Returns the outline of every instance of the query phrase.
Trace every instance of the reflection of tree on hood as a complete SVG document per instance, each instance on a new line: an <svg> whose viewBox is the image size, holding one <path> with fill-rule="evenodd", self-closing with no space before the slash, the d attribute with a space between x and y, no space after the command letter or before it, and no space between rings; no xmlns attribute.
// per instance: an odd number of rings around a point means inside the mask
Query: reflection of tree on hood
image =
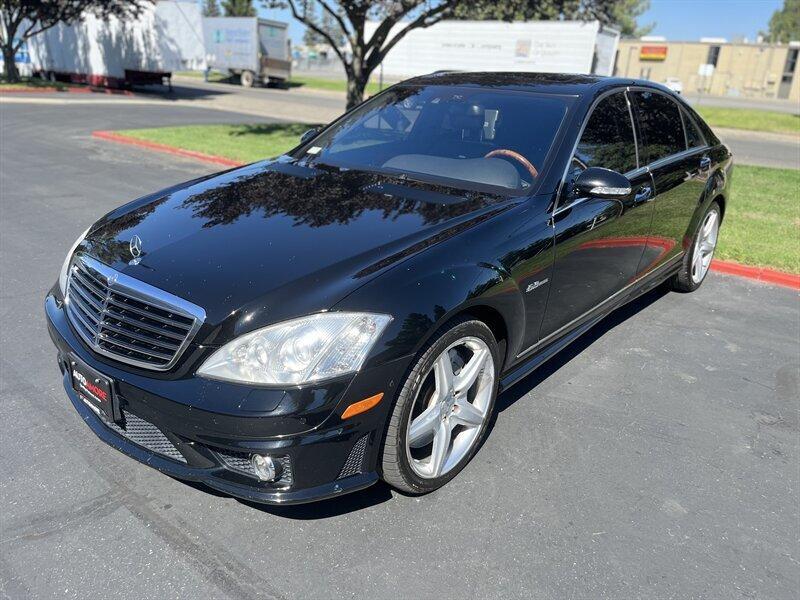
<svg viewBox="0 0 800 600"><path fill-rule="evenodd" d="M96 233L92 234L88 242L94 255L102 262L113 265L113 261L129 252L129 239L119 240L119 235L124 231L133 229L147 217L155 211L158 206L165 202L168 196L164 197L142 205L126 213L116 216L106 216L97 223Z"/></svg>
<svg viewBox="0 0 800 600"><path fill-rule="evenodd" d="M381 211L384 219L394 219L402 215L414 213L421 215L425 224L435 224L479 208L487 204L488 200L477 198L459 201L459 197L447 193L453 190L433 185L404 182L401 189L407 189L410 197L386 194L380 186L386 179L379 175L360 172L329 172L317 171L315 176L305 177L290 175L269 168L265 171L240 177L187 198L182 206L193 211L194 216L205 220L204 227L233 223L242 216L249 216L256 210L262 211L265 217L284 215L292 217L297 225L320 227L332 224L346 224L368 211ZM416 189L446 195L452 202L438 203L416 200Z"/></svg>

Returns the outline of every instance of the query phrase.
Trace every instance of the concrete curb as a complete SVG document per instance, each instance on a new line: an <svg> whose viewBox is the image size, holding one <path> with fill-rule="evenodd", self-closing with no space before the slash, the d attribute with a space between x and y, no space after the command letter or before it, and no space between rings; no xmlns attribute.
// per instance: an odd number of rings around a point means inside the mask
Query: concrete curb
<svg viewBox="0 0 800 600"><path fill-rule="evenodd" d="M711 270L721 273L745 278L796 290L800 290L800 275L793 274L763 267L754 267L733 262L714 259L711 265Z"/></svg>
<svg viewBox="0 0 800 600"><path fill-rule="evenodd" d="M0 88L0 94L26 94L51 93L91 94L91 93L115 95L135 96L134 92L127 90L123 90L93 87L69 87L65 88L49 87L38 87L34 88L8 88L4 89Z"/></svg>
<svg viewBox="0 0 800 600"><path fill-rule="evenodd" d="M179 148L163 144L142 140L108 131L99 130L91 133L92 137L123 144L132 145L154 151L190 158L201 161L231 167L243 166L245 163L227 158Z"/></svg>
<svg viewBox="0 0 800 600"><path fill-rule="evenodd" d="M772 141L788 143L797 143L800 139L800 130L796 133L787 133L769 132L752 130L728 128L715 127L714 131L720 138L732 138L763 141Z"/></svg>
<svg viewBox="0 0 800 600"><path fill-rule="evenodd" d="M733 262L714 259L711 266L711 270L721 273L736 276L796 290L800 290L800 275L791 274L763 267L748 266ZM155 151L176 155L215 164L233 167L245 165L246 163L226 158L183 149L167 145L141 140L109 131L93 131L92 137L118 143L132 145Z"/></svg>

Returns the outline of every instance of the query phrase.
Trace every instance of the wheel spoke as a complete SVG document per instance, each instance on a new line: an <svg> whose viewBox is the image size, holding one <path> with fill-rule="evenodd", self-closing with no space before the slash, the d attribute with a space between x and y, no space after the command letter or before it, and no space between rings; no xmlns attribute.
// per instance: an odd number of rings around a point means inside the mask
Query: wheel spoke
<svg viewBox="0 0 800 600"><path fill-rule="evenodd" d="M433 477L438 477L442 472L446 461L451 439L451 432L450 425L444 421L440 421L436 429L433 440L432 451L430 459L430 472Z"/></svg>
<svg viewBox="0 0 800 600"><path fill-rule="evenodd" d="M716 221L716 212L710 212L708 216L705 224L703 228L703 237L707 237L714 228Z"/></svg>
<svg viewBox="0 0 800 600"><path fill-rule="evenodd" d="M434 402L440 401L452 392L454 383L454 377L452 363L449 356L449 352L444 352L437 360L434 365L434 373L436 389L436 396Z"/></svg>
<svg viewBox="0 0 800 600"><path fill-rule="evenodd" d="M412 470L423 479L438 479L465 461L471 451L480 440L496 388L496 373L491 350L484 340L475 336L465 336L450 344L439 355L421 380L411 413L406 421L405 438L406 457ZM454 366L455 354L468 357L456 376Z"/></svg>
<svg viewBox="0 0 800 600"><path fill-rule="evenodd" d="M694 258L694 266L693 270L695 275L698 277L702 277L702 265L703 261L702 258L702 254L698 249Z"/></svg>
<svg viewBox="0 0 800 600"><path fill-rule="evenodd" d="M483 412L471 403L466 400L466 398L463 398L456 402L456 410L451 418L455 419L457 423L470 427L476 427L481 425L484 420L484 416Z"/></svg>
<svg viewBox="0 0 800 600"><path fill-rule="evenodd" d="M488 350L481 348L475 352L467 364L461 370L455 378L454 387L456 393L464 393L470 389L477 379L489 355Z"/></svg>
<svg viewBox="0 0 800 600"><path fill-rule="evenodd" d="M439 405L434 403L413 420L410 426L408 436L408 443L413 448L420 447L429 443L434 433L440 415Z"/></svg>

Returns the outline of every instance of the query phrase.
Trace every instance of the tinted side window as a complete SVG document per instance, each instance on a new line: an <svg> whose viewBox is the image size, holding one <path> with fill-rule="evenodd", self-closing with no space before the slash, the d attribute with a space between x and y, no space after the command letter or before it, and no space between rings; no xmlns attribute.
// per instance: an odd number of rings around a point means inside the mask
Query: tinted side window
<svg viewBox="0 0 800 600"><path fill-rule="evenodd" d="M662 158L686 150L686 143L678 106L669 98L661 94L647 91L634 91L633 95L638 109L638 116L643 138L643 164L651 163Z"/></svg>
<svg viewBox="0 0 800 600"><path fill-rule="evenodd" d="M687 144L689 148L701 147L705 145L705 141L697 126L691 116L687 112L682 110L682 114L685 128Z"/></svg>
<svg viewBox="0 0 800 600"><path fill-rule="evenodd" d="M623 173L637 169L635 140L630 115L623 91L607 97L597 104L588 121L577 146L572 166L573 171L581 171L590 167L603 167Z"/></svg>

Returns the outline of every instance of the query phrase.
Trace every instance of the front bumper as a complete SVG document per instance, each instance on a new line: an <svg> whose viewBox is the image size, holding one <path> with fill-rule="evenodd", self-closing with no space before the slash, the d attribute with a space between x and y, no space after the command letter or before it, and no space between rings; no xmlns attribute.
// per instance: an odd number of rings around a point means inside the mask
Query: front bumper
<svg viewBox="0 0 800 600"><path fill-rule="evenodd" d="M365 488L377 481L378 452L399 369L405 369L405 361L399 361L365 372L346 382L337 382L308 394L287 394L273 413L219 412L205 410L202 399L189 404L165 397L164 390L180 389L181 382L165 380L122 369L119 364L95 356L77 337L67 319L59 299L51 293L45 302L49 333L57 349L65 391L83 420L101 440L131 457L175 478L200 482L217 490L249 501L274 504L294 504L324 499ZM72 355L114 381L114 391L125 418L122 423L112 423L84 401L72 386L68 360ZM274 482L261 482L255 475L248 461L251 453L273 456L283 467L283 474ZM377 407L352 419L342 420L339 416L349 404L382 391L385 397ZM184 388L195 390L198 378L186 375ZM206 404L216 407L221 404L220 398L212 398ZM297 432L303 422L312 428ZM290 434L279 434L282 424Z"/></svg>

